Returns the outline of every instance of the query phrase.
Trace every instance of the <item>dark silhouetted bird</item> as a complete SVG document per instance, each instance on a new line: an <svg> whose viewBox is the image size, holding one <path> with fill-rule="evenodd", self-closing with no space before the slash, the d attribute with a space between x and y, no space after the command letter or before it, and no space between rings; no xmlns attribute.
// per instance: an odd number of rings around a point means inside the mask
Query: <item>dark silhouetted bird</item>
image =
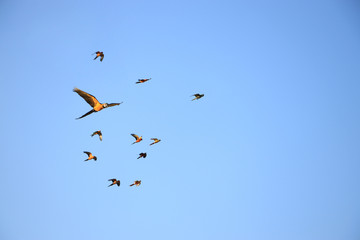
<svg viewBox="0 0 360 240"><path fill-rule="evenodd" d="M95 162L97 159L97 157L92 155L92 153L90 152L84 151L84 153L88 155L88 159L84 160L85 161L92 160L93 158Z"/></svg>
<svg viewBox="0 0 360 240"><path fill-rule="evenodd" d="M104 58L104 56L103 52L98 51L93 54L96 54L96 57L93 59L95 60L99 57L100 57L100 61L102 62Z"/></svg>
<svg viewBox="0 0 360 240"><path fill-rule="evenodd" d="M131 144L137 143L143 140L141 135L141 137L139 137L139 136L135 134L130 134L137 140Z"/></svg>
<svg viewBox="0 0 360 240"><path fill-rule="evenodd" d="M138 79L138 82L137 80L136 84L143 83L147 81L151 80L151 78L147 79Z"/></svg>
<svg viewBox="0 0 360 240"><path fill-rule="evenodd" d="M194 101L192 100L197 100L203 97L204 95L205 94L200 94L198 93L191 96L195 96L195 98L191 100Z"/></svg>
<svg viewBox="0 0 360 240"><path fill-rule="evenodd" d="M134 183L129 186L135 186L133 185L139 186L141 184L141 180L138 180L134 181Z"/></svg>
<svg viewBox="0 0 360 240"><path fill-rule="evenodd" d="M154 141L154 142L150 144L150 146L161 141L161 140L156 138L152 138L150 139Z"/></svg>
<svg viewBox="0 0 360 240"><path fill-rule="evenodd" d="M148 153L140 153L138 158L136 159L142 158L146 158L147 154Z"/></svg>
<svg viewBox="0 0 360 240"><path fill-rule="evenodd" d="M111 104L105 103L101 103L92 95L81 90L77 88L74 88L73 91L79 94L93 109L77 119L80 119L86 116L91 114L91 113L100 111L105 108L114 106L119 105L122 103L109 103Z"/></svg>
<svg viewBox="0 0 360 240"><path fill-rule="evenodd" d="M99 135L99 138L101 142L102 140L102 133L99 129L98 131L96 131L90 136L93 137L95 135Z"/></svg>
<svg viewBox="0 0 360 240"><path fill-rule="evenodd" d="M119 186L120 186L120 180L114 179L110 179L107 181L112 181L112 182L108 187L112 186L116 184Z"/></svg>

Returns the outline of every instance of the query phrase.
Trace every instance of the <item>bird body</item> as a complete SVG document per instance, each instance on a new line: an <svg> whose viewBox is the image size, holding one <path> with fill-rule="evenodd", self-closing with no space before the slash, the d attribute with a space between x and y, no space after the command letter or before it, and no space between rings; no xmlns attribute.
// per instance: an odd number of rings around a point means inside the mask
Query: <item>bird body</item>
<svg viewBox="0 0 360 240"><path fill-rule="evenodd" d="M111 104L105 103L101 103L92 95L88 93L77 88L75 88L72 90L80 95L93 109L77 119L80 119L86 116L91 114L91 113L100 111L105 108L114 106L119 105L122 103L109 103Z"/></svg>
<svg viewBox="0 0 360 240"><path fill-rule="evenodd" d="M102 140L102 133L99 129L98 131L96 131L90 136L93 137L95 135L99 135L99 138L101 142Z"/></svg>
<svg viewBox="0 0 360 240"><path fill-rule="evenodd" d="M96 155L95 157L91 152L84 151L84 153L88 155L88 159L84 160L85 161L92 160L93 158L95 162L97 159Z"/></svg>
<svg viewBox="0 0 360 240"><path fill-rule="evenodd" d="M139 136L135 134L130 134L137 140L131 144L137 143L143 140L141 135L139 138Z"/></svg>
<svg viewBox="0 0 360 240"><path fill-rule="evenodd" d="M135 186L133 185L139 186L141 184L141 180L138 180L134 181L134 183L129 186Z"/></svg>
<svg viewBox="0 0 360 240"><path fill-rule="evenodd" d="M112 181L112 182L108 187L112 186L116 184L116 185L120 186L120 180L118 180L114 178L115 179L110 179L107 181Z"/></svg>
<svg viewBox="0 0 360 240"><path fill-rule="evenodd" d="M150 139L154 141L154 142L150 144L150 146L161 141L161 140L156 138L152 138Z"/></svg>

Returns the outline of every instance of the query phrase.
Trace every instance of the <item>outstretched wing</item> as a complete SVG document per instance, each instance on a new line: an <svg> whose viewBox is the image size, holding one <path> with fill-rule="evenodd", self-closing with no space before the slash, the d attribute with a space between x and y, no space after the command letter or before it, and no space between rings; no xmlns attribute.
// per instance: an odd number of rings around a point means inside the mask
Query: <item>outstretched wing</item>
<svg viewBox="0 0 360 240"><path fill-rule="evenodd" d="M155 138L151 138L151 140L157 141L159 139Z"/></svg>
<svg viewBox="0 0 360 240"><path fill-rule="evenodd" d="M78 118L75 118L77 119L75 120L80 119L86 116L91 114L92 113L96 111L93 109L90 111Z"/></svg>
<svg viewBox="0 0 360 240"><path fill-rule="evenodd" d="M110 179L107 181L116 181L116 179Z"/></svg>
<svg viewBox="0 0 360 240"><path fill-rule="evenodd" d="M87 103L93 107L96 107L94 106L101 103L92 95L81 90L77 88L74 88L73 91L79 94Z"/></svg>
<svg viewBox="0 0 360 240"><path fill-rule="evenodd" d="M86 151L83 152L88 155L89 157L91 153Z"/></svg>
<svg viewBox="0 0 360 240"><path fill-rule="evenodd" d="M119 187L120 185L120 181L119 179L116 183Z"/></svg>
<svg viewBox="0 0 360 240"><path fill-rule="evenodd" d="M100 61L102 62L104 58L104 54L99 55L101 56Z"/></svg>
<svg viewBox="0 0 360 240"><path fill-rule="evenodd" d="M119 103L113 103L107 104L107 107L110 107L122 104L123 102Z"/></svg>
<svg viewBox="0 0 360 240"><path fill-rule="evenodd" d="M130 134L137 140L139 139L138 135L134 134Z"/></svg>

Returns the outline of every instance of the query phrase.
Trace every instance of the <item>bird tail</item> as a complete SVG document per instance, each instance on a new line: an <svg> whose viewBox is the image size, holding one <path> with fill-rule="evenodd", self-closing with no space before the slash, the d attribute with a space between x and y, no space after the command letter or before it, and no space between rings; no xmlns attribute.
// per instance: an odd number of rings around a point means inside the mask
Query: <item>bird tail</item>
<svg viewBox="0 0 360 240"><path fill-rule="evenodd" d="M129 186L134 186L136 184L132 184Z"/></svg>
<svg viewBox="0 0 360 240"><path fill-rule="evenodd" d="M99 57L97 55L93 60L95 60Z"/></svg>

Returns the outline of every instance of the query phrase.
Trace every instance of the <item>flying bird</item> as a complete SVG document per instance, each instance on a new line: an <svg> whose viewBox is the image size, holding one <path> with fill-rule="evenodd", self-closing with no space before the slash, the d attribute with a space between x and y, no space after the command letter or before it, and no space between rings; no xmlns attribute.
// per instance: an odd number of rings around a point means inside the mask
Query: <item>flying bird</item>
<svg viewBox="0 0 360 240"><path fill-rule="evenodd" d="M88 159L84 160L85 161L92 160L93 158L95 162L97 159L97 157L92 155L92 153L90 152L84 151L84 153L88 155Z"/></svg>
<svg viewBox="0 0 360 240"><path fill-rule="evenodd" d="M133 185L139 186L141 184L141 180L135 180L133 184L129 185L131 186L135 186Z"/></svg>
<svg viewBox="0 0 360 240"><path fill-rule="evenodd" d="M93 54L96 54L96 57L93 59L95 60L99 57L100 57L100 61L102 62L104 58L104 56L103 52L98 51Z"/></svg>
<svg viewBox="0 0 360 240"><path fill-rule="evenodd" d="M102 133L99 129L98 131L96 131L90 136L93 137L95 135L99 135L99 138L101 142L102 140Z"/></svg>
<svg viewBox="0 0 360 240"><path fill-rule="evenodd" d="M150 144L150 146L161 141L161 140L156 138L152 138L150 139L154 141L154 142Z"/></svg>
<svg viewBox="0 0 360 240"><path fill-rule="evenodd" d="M92 95L77 88L74 88L73 91L79 94L93 109L77 119L80 119L86 116L91 114L91 113L100 111L105 108L114 106L119 105L122 103L109 103L111 104L105 103L101 103Z"/></svg>
<svg viewBox="0 0 360 240"><path fill-rule="evenodd" d="M147 81L151 80L151 78L147 79L138 79L138 82L137 80L136 84L141 83L143 83Z"/></svg>
<svg viewBox="0 0 360 240"><path fill-rule="evenodd" d="M137 143L143 140L141 135L139 138L139 136L135 134L130 134L137 140L131 144Z"/></svg>
<svg viewBox="0 0 360 240"><path fill-rule="evenodd" d="M191 96L195 96L195 98L191 100L194 101L192 100L197 100L203 97L204 95L205 94L200 94L198 93Z"/></svg>
<svg viewBox="0 0 360 240"><path fill-rule="evenodd" d="M138 158L136 159L142 158L146 158L147 154L148 153L140 153Z"/></svg>
<svg viewBox="0 0 360 240"><path fill-rule="evenodd" d="M107 181L112 181L112 182L108 187L112 186L116 184L119 186L120 186L120 180L114 179L110 179Z"/></svg>

